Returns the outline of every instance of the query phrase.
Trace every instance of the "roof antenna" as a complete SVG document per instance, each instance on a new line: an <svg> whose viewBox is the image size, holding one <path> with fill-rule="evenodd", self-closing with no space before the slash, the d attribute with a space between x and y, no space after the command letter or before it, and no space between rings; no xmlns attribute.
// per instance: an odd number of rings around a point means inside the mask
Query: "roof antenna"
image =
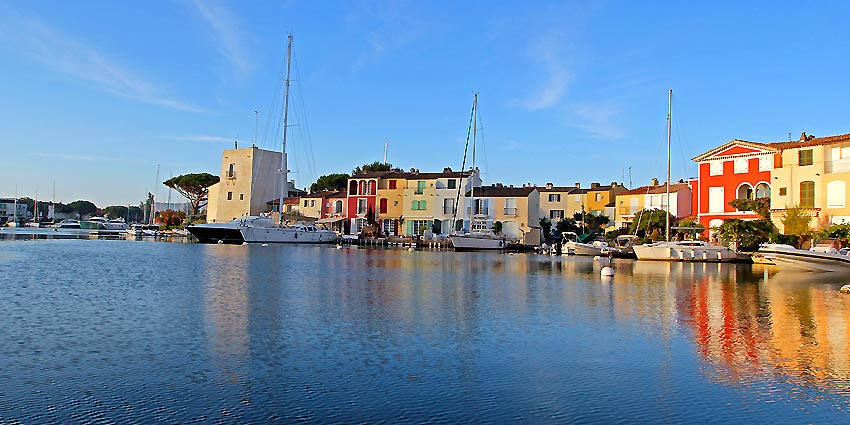
<svg viewBox="0 0 850 425"><path fill-rule="evenodd" d="M790 131L788 132L789 142L793 141L792 137L792 133Z"/></svg>

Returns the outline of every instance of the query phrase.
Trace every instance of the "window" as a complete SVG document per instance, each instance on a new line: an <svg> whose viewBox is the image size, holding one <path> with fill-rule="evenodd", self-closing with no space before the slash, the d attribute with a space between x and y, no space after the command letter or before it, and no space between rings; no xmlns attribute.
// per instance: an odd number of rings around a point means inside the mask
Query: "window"
<svg viewBox="0 0 850 425"><path fill-rule="evenodd" d="M412 203L412 207L411 205L412 210L426 210L426 201L424 200L413 200Z"/></svg>
<svg viewBox="0 0 850 425"><path fill-rule="evenodd" d="M386 220L382 220L382 230L384 234L389 235L395 235L396 227L396 221L393 219L384 219Z"/></svg>
<svg viewBox="0 0 850 425"><path fill-rule="evenodd" d="M560 202L560 194L549 194L549 202Z"/></svg>
<svg viewBox="0 0 850 425"><path fill-rule="evenodd" d="M356 219L355 220L355 230L354 234L360 234L365 226L366 226L367 222L365 218L358 218Z"/></svg>
<svg viewBox="0 0 850 425"><path fill-rule="evenodd" d="M386 214L388 209L388 201L385 197L380 199L379 208L379 213L384 214Z"/></svg>
<svg viewBox="0 0 850 425"><path fill-rule="evenodd" d="M505 212L504 210L505 215L508 215L513 216L517 214L517 202L516 198L507 198L505 201Z"/></svg>
<svg viewBox="0 0 850 425"><path fill-rule="evenodd" d="M244 200L244 194L240 194L240 201Z"/></svg>
<svg viewBox="0 0 850 425"><path fill-rule="evenodd" d="M304 205L302 205L306 208L308 205L308 200L305 199L304 201Z"/></svg>
<svg viewBox="0 0 850 425"><path fill-rule="evenodd" d="M447 215L450 214L454 214L454 199L448 198L444 198L443 214Z"/></svg>
<svg viewBox="0 0 850 425"><path fill-rule="evenodd" d="M339 200L338 199L335 203L335 213L342 213L343 209L343 201Z"/></svg>
<svg viewBox="0 0 850 425"><path fill-rule="evenodd" d="M315 207L315 200L311 200L310 203L310 207Z"/></svg>
<svg viewBox="0 0 850 425"><path fill-rule="evenodd" d="M368 183L368 189L367 193L368 195L372 195L376 194L376 190L377 182L374 180L373 180Z"/></svg>
<svg viewBox="0 0 850 425"><path fill-rule="evenodd" d="M447 188L450 189L456 189L457 187L457 180L455 179L449 179L447 183Z"/></svg>
<svg viewBox="0 0 850 425"><path fill-rule="evenodd" d="M746 158L738 158L734 159L734 173L737 174L747 173L748 171L748 159Z"/></svg>
<svg viewBox="0 0 850 425"><path fill-rule="evenodd" d="M227 174L227 177L231 178L235 177L235 165L234 163L230 163L229 166Z"/></svg>
<svg viewBox="0 0 850 425"><path fill-rule="evenodd" d="M723 173L723 162L721 161L712 161L708 164L710 165L709 174L711 176L715 176L722 175Z"/></svg>
<svg viewBox="0 0 850 425"><path fill-rule="evenodd" d="M411 220L411 227L413 235L422 235L426 229L430 229L430 225L428 220Z"/></svg>
<svg viewBox="0 0 850 425"><path fill-rule="evenodd" d="M549 218L552 220L560 220L564 218L564 210L550 210L549 213Z"/></svg>
<svg viewBox="0 0 850 425"><path fill-rule="evenodd" d="M575 197L575 201L578 202L582 201L581 200L581 195L576 195Z"/></svg>
<svg viewBox="0 0 850 425"><path fill-rule="evenodd" d="M596 193L595 196L595 201L599 202L602 201L603 197L603 194L601 193Z"/></svg>
<svg viewBox="0 0 850 425"><path fill-rule="evenodd" d="M367 200L365 199L358 199L358 208L357 213L360 214L365 214L367 211Z"/></svg>
<svg viewBox="0 0 850 425"><path fill-rule="evenodd" d="M846 189L846 185L844 181L840 180L835 180L827 183L827 208L845 208Z"/></svg>
<svg viewBox="0 0 850 425"><path fill-rule="evenodd" d="M799 165L804 166L813 165L813 152L811 148L806 150L799 150Z"/></svg>
<svg viewBox="0 0 850 425"><path fill-rule="evenodd" d="M785 187L781 187L779 190L779 195L782 196L786 196L787 194L787 188Z"/></svg>
<svg viewBox="0 0 850 425"><path fill-rule="evenodd" d="M473 213L474 214L489 215L488 203L486 199L476 199L475 201Z"/></svg>
<svg viewBox="0 0 850 425"><path fill-rule="evenodd" d="M424 181L417 181L417 187L415 191L415 194L422 194L424 193L424 189L426 185L426 182Z"/></svg>
<svg viewBox="0 0 850 425"><path fill-rule="evenodd" d="M233 192L227 192L227 201L232 200L232 198Z"/></svg>
<svg viewBox="0 0 850 425"><path fill-rule="evenodd" d="M720 213L724 212L725 205L724 192L724 187L709 187L709 212L714 213Z"/></svg>
<svg viewBox="0 0 850 425"><path fill-rule="evenodd" d="M738 187L736 199L753 199L753 189L749 184L745 183Z"/></svg>
<svg viewBox="0 0 850 425"><path fill-rule="evenodd" d="M756 199L763 198L769 198L770 196L770 186L765 183L760 183L756 186L755 191L755 197Z"/></svg>
<svg viewBox="0 0 850 425"><path fill-rule="evenodd" d="M396 189L397 187L397 180L389 180L388 187L390 189Z"/></svg>
<svg viewBox="0 0 850 425"><path fill-rule="evenodd" d="M639 209L639 202L638 198L633 197L630 199L629 212L630 210L630 215L632 215L636 214Z"/></svg>
<svg viewBox="0 0 850 425"><path fill-rule="evenodd" d="M814 197L815 187L814 182L810 181L805 181L800 183L800 199L799 206L803 208L814 208Z"/></svg>

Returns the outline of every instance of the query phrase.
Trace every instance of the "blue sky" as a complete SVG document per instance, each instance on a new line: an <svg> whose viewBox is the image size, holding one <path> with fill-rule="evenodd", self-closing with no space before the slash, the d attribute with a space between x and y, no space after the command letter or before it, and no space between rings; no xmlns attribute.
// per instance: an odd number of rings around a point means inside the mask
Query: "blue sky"
<svg viewBox="0 0 850 425"><path fill-rule="evenodd" d="M850 48L845 31L849 2L628 2L505 2L391 1L365 2L156 0L143 3L38 1L0 3L0 53L4 59L0 81L0 119L4 176L0 181L0 194L51 197L55 181L57 201L92 200L99 206L139 202L155 185L158 164L161 182L170 176L191 172L218 173L222 149L250 145L259 110L259 147L278 150L279 89L287 34L295 35L295 72L289 169L301 188L323 174L349 171L359 164L382 159L385 140L389 140L389 163L431 171L460 166L473 90L480 93L483 145L479 161L486 182L564 184L620 181L630 168L634 187L664 175L667 89L674 89L673 178L693 176L696 169L690 158L732 139L782 141L804 132L821 136L849 133ZM159 185L159 200L164 200L167 191Z"/></svg>

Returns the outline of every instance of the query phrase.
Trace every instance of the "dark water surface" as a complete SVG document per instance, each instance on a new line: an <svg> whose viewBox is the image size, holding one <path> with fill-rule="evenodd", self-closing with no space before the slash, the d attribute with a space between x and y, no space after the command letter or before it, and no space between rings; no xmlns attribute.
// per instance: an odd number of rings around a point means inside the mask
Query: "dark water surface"
<svg viewBox="0 0 850 425"><path fill-rule="evenodd" d="M308 422L589 423L849 423L850 415L850 296L841 296L837 289L850 278L774 273L746 265L615 262L616 276L607 282L598 276L602 265L589 259L482 253L420 252L305 246L237 246L89 240L0 241L0 423Z"/></svg>

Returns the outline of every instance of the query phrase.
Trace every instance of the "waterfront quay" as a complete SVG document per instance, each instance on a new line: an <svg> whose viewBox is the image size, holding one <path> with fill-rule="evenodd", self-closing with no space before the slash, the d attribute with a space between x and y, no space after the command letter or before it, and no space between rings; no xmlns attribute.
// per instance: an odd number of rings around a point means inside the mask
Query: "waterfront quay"
<svg viewBox="0 0 850 425"><path fill-rule="evenodd" d="M613 259L614 277L599 276L604 263L588 257L385 249L350 246L178 244L105 240L0 241L0 356L1 360L0 423L270 423L375 423L379 422L510 423L841 423L848 417L850 297L839 295L838 287L850 279L832 274L795 274L747 264L676 263Z"/></svg>

